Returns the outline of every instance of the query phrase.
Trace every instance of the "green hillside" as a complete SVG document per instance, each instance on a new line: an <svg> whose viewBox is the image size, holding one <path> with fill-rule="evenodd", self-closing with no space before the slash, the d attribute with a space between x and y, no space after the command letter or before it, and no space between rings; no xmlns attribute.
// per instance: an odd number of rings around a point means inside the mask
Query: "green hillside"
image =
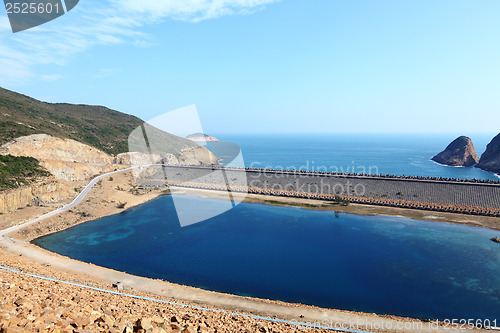
<svg viewBox="0 0 500 333"><path fill-rule="evenodd" d="M40 166L37 159L30 157L16 157L8 155L0 155L0 190L4 190L18 187L22 185L28 184L39 177L45 177L50 176L50 173Z"/></svg>
<svg viewBox="0 0 500 333"><path fill-rule="evenodd" d="M128 151L128 135L144 122L139 118L100 106L79 105L42 102L24 95L0 88L0 145L20 136L43 133L62 138L69 138L92 146L111 154L123 153ZM164 139L168 141L168 145L174 154L183 147L192 147L196 145L191 141L163 132Z"/></svg>

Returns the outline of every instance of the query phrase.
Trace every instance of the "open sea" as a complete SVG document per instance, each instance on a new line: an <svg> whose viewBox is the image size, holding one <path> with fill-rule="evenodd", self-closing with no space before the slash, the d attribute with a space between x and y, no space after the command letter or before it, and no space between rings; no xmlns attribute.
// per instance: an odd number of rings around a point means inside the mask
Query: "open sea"
<svg viewBox="0 0 500 333"><path fill-rule="evenodd" d="M485 179L500 180L497 174L483 171L473 167L452 167L444 166L432 161L431 158L446 148L448 144L461 135L455 134L308 134L293 135L289 134L263 135L239 135L222 134L214 136L222 141L231 142L240 146L246 166L282 168L300 168L311 171L316 170L378 174L413 175L471 179ZM486 150L486 146L496 134L484 134L468 135L473 140L478 157Z"/></svg>
<svg viewBox="0 0 500 333"><path fill-rule="evenodd" d="M242 203L232 210L203 222L181 228L171 196L164 196L119 214L83 224L36 240L35 244L54 252L87 262L129 273L227 293L315 305L323 307L423 318L444 319L479 319L500 320L500 245L489 240L493 236L500 237L500 232L481 228L387 216L361 216L342 213L249 203ZM444 149L457 135L219 135L219 139L240 145L247 166L320 170L390 174L435 176L465 178L499 179L497 175L474 168L452 168L433 163L430 158ZM182 195L178 200L198 211L210 210L226 203L219 200ZM479 156L494 135L472 136Z"/></svg>

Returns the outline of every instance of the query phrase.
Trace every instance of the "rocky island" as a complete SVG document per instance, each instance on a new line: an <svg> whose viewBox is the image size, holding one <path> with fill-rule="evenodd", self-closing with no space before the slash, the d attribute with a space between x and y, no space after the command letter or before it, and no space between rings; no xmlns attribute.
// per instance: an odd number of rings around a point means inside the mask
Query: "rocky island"
<svg viewBox="0 0 500 333"><path fill-rule="evenodd" d="M479 160L476 154L474 146L471 139L465 136L460 136L448 145L445 150L440 153L431 159L436 162L444 165L453 166L462 166L469 167L475 165Z"/></svg>
<svg viewBox="0 0 500 333"><path fill-rule="evenodd" d="M500 133L497 136L493 138L491 142L487 145L487 149L482 155L480 160L476 167L486 171L495 172L500 172Z"/></svg>
<svg viewBox="0 0 500 333"><path fill-rule="evenodd" d="M202 133L195 133L190 135L189 135L185 138L187 139L196 142L216 142L221 141L216 138Z"/></svg>

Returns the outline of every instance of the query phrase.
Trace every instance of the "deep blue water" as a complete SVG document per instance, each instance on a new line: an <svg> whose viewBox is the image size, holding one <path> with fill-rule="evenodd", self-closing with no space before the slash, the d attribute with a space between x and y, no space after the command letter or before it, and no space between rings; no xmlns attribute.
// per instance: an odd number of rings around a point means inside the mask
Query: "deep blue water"
<svg viewBox="0 0 500 333"><path fill-rule="evenodd" d="M450 167L437 164L430 159L446 148L460 134L329 134L267 135L263 134L247 135L238 135L220 134L215 136L221 140L236 143L241 147L246 166L289 168L302 168L306 170L317 170L324 167L329 171L348 172L357 172L404 175L414 175L472 179L500 179L496 174L483 171L477 168ZM495 134L477 134L470 136L474 143L478 157L482 154Z"/></svg>
<svg viewBox="0 0 500 333"><path fill-rule="evenodd" d="M500 232L479 228L385 216L367 216L247 203L205 222L180 228L171 196L164 196L143 205L132 208L121 214L100 219L36 240L36 244L54 252L84 261L130 273L223 292L344 309L425 318L451 318L500 319L500 245L490 241L491 236L500 236ZM183 195L181 199L198 211L209 210L223 201Z"/></svg>

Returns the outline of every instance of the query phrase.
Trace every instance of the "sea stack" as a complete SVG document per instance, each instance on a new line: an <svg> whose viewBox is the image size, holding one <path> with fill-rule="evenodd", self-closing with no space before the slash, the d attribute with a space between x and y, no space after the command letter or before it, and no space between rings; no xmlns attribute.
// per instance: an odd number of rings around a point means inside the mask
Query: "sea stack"
<svg viewBox="0 0 500 333"><path fill-rule="evenodd" d="M486 171L496 172L500 172L500 133L487 145L487 150L483 153L479 162L476 166L477 167Z"/></svg>
<svg viewBox="0 0 500 333"><path fill-rule="evenodd" d="M432 160L438 163L450 166L463 166L467 167L475 165L479 160L476 154L474 146L471 139L465 136L460 136L447 146L445 150L440 153L432 158Z"/></svg>

